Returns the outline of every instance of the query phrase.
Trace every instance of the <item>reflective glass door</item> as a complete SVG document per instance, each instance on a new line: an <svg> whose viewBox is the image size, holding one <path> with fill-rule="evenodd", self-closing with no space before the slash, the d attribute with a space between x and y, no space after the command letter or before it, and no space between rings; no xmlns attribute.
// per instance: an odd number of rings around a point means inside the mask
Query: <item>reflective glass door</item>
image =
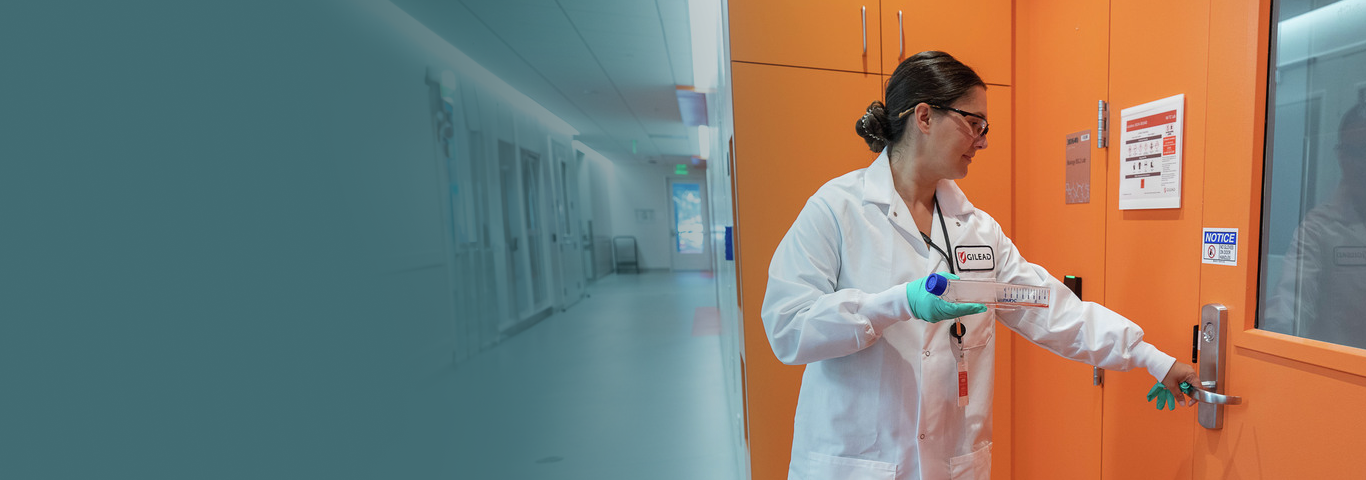
<svg viewBox="0 0 1366 480"><path fill-rule="evenodd" d="M705 188L700 179L669 179L671 222L671 255L673 270L707 270L711 268L710 250L705 202Z"/></svg>

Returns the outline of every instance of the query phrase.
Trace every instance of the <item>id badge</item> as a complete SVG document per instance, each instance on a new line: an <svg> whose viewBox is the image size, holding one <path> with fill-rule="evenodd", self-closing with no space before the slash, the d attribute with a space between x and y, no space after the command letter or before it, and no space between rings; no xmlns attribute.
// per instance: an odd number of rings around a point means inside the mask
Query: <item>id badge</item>
<svg viewBox="0 0 1366 480"><path fill-rule="evenodd" d="M959 361L957 365L958 367L958 404L960 407L968 405L969 400L968 391L968 378L967 365L965 359Z"/></svg>

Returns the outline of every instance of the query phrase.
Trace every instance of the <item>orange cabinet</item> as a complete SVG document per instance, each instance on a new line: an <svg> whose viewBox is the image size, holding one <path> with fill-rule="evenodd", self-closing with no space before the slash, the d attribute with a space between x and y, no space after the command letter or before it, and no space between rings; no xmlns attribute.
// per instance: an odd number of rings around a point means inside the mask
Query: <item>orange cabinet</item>
<svg viewBox="0 0 1366 480"><path fill-rule="evenodd" d="M786 479L791 447L795 410L803 367L783 365L772 353L760 316L760 308L766 288L768 267L773 252L807 200L824 183L840 175L869 165L876 156L854 130L854 124L870 102L881 97L880 76L734 62L732 66L732 86L734 95L735 155L734 164L737 255L740 278L751 466L754 480Z"/></svg>
<svg viewBox="0 0 1366 480"><path fill-rule="evenodd" d="M798 4L773 0L733 0L729 4L731 60L740 62L807 67L877 74L880 70L881 38L878 0L828 0Z"/></svg>
<svg viewBox="0 0 1366 480"><path fill-rule="evenodd" d="M900 59L885 59L891 35L897 26L895 12L876 2L825 1L796 6L773 0L735 0L730 3L731 74L734 112L734 172L735 232L741 303L751 479L766 480L786 479L791 452L793 422L803 367L782 365L771 351L760 315L771 255L809 196L828 180L870 164L876 156L854 130L854 124L872 100L882 100L888 75ZM1005 21L1006 25L974 26L971 30L992 33L941 44L926 40L906 45L910 53L933 48L948 51L978 70L988 84L989 118L992 125L988 148L979 153L967 179L958 182L975 204L993 214L1007 232L1012 231L1012 89L1009 85L1010 1L990 0L997 12L972 12ZM1009 478L1011 425L1010 402L998 401L995 407L997 463L993 467L994 478ZM1010 398L1010 343L998 348L997 398ZM974 42L989 42L1001 49L1004 61L981 60L991 48L973 48ZM941 33L920 32L909 38L930 38ZM942 18L949 7L930 7ZM999 338L1011 338L1008 330L998 329Z"/></svg>
<svg viewBox="0 0 1366 480"><path fill-rule="evenodd" d="M921 51L936 50L947 52L974 69L988 84L1012 85L1012 0L984 0L967 3L957 2L897 0L882 0L880 4L881 29L883 42L881 66L883 73L891 74L902 60Z"/></svg>

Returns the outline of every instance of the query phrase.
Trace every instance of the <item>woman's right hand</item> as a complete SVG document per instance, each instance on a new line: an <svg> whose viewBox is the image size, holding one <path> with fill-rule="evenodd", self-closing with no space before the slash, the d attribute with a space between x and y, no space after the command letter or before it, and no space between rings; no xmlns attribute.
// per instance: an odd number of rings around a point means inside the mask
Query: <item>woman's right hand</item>
<svg viewBox="0 0 1366 480"><path fill-rule="evenodd" d="M910 305L910 310L915 317L930 323L934 323L963 316L985 312L988 307L979 303L955 303L946 301L925 289L928 276L907 284L907 298ZM937 274L956 281L959 277L950 273L941 272Z"/></svg>

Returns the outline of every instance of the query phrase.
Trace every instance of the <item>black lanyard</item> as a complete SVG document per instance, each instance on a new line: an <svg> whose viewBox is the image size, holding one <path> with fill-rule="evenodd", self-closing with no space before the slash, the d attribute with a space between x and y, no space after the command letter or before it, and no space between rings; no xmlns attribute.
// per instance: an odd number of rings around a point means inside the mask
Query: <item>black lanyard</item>
<svg viewBox="0 0 1366 480"><path fill-rule="evenodd" d="M930 236L922 232L922 237L928 246L932 248L940 254L946 261L949 267L950 273L956 274L953 258L947 254L945 250L940 249L933 241ZM950 329L950 337L957 341L961 350L962 339L966 331L960 319L956 319ZM935 211L938 214L946 247L951 250L952 248L943 214L937 201L937 194L934 199Z"/></svg>
<svg viewBox="0 0 1366 480"><path fill-rule="evenodd" d="M939 253L946 261L949 267L950 273L957 274L952 257L947 254L945 250L939 248L928 235L922 232L922 237L928 246L929 246ZM951 250L952 248L947 231L946 223L945 223L942 212L937 201L937 194L934 198L935 212L938 214L942 232L944 237L946 247Z"/></svg>

